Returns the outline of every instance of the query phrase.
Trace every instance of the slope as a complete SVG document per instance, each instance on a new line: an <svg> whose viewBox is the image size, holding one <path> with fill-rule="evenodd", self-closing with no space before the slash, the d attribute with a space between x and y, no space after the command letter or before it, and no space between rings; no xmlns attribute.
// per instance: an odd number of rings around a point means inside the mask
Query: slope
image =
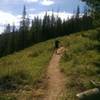
<svg viewBox="0 0 100 100"><path fill-rule="evenodd" d="M65 89L66 93L65 97L62 99L67 100L79 100L76 98L76 94L87 90L96 87L95 85L91 84L91 81L94 81L96 83L100 82L100 28L97 28L97 29L81 32L71 35L70 36L61 38L61 41L62 39L64 45L66 46L66 50L61 60L60 65L61 71L64 72L66 79L66 87ZM96 98L96 100L100 100L98 99ZM98 84L99 85L100 87L100 84Z"/></svg>
<svg viewBox="0 0 100 100"><path fill-rule="evenodd" d="M15 99L22 100L30 100L34 97L36 97L36 98L41 95L42 96L44 91L42 91L46 84L44 80L46 69L49 61L52 55L52 51L53 46L52 41L54 40L49 40L51 41L48 41L34 45L31 47L26 49L19 52L15 52L14 54L6 56L7 57L0 58L0 100L17 100Z"/></svg>
<svg viewBox="0 0 100 100"><path fill-rule="evenodd" d="M3 100L35 100L43 98L46 92L45 92L49 84L50 87L52 83L52 82L47 83L46 74L50 69L47 67L49 63L51 57L53 53L53 43L55 39L51 39L53 40L46 41L35 45L19 52L15 52L14 54L6 56L7 57L0 58L0 99ZM100 63L100 36L100 29L95 29L93 30L76 33L69 36L60 37L58 38L62 45L66 46L66 50L64 53L60 62L60 66L57 65L61 70L65 75L66 83L65 87L66 95L62 99L67 100L65 99L72 100L77 100L75 96L75 94L93 87L89 82L91 80L100 81L99 75L100 71L100 67L99 69ZM59 58L57 63L58 65L58 63L60 59ZM52 73L53 73L54 76L54 70Z"/></svg>

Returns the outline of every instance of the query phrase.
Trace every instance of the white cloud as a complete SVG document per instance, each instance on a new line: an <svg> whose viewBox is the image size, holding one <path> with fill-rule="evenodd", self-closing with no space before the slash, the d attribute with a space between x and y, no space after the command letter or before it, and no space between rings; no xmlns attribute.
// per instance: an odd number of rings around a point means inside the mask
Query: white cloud
<svg viewBox="0 0 100 100"><path fill-rule="evenodd" d="M11 26L14 22L16 26L19 26L20 16L14 16L13 14L6 12L0 10L0 34L4 29L5 25L10 24Z"/></svg>
<svg viewBox="0 0 100 100"><path fill-rule="evenodd" d="M0 35L4 30L4 26L0 26Z"/></svg>
<svg viewBox="0 0 100 100"><path fill-rule="evenodd" d="M42 0L40 3L45 6L49 6L54 4L54 1L50 0Z"/></svg>
<svg viewBox="0 0 100 100"><path fill-rule="evenodd" d="M1 11L0 12L0 25L4 25L9 23L10 24L16 23L16 26L18 24L19 20L18 16L14 16L13 14L7 12Z"/></svg>
<svg viewBox="0 0 100 100"><path fill-rule="evenodd" d="M63 19L67 20L67 19L72 17L74 15L71 13L61 12L57 13L59 12L53 12L54 16L56 17L57 16L61 17L62 20L65 20ZM42 19L43 19L43 18L46 13L44 10L43 12L42 12L35 14L30 14L30 18L33 19L35 18L33 17L37 17L37 16ZM48 11L47 14L48 15L52 16L52 11Z"/></svg>

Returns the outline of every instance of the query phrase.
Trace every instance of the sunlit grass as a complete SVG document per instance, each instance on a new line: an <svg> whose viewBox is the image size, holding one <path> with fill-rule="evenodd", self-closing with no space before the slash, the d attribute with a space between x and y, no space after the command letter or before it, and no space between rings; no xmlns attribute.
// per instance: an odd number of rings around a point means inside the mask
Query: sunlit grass
<svg viewBox="0 0 100 100"><path fill-rule="evenodd" d="M17 100L15 99L22 100L33 100L33 95L39 95L44 94L43 91L45 86L43 85L46 85L44 81L47 67L53 52L53 48L54 46L53 44L55 39L53 39L48 41L40 43L19 52L15 52L14 54L6 56L7 57L0 58L0 99L3 100ZM93 88L93 85L91 85L90 80L100 81L100 50L100 42L98 38L96 37L99 37L98 30L92 30L84 32L81 32L67 36L56 38L62 43L60 44L66 46L66 50L62 58L60 64L61 71L64 72L66 80L66 85L65 94L63 98L63 100L77 100L76 95L78 93L88 89ZM36 94L34 94L35 89L39 89Z"/></svg>
<svg viewBox="0 0 100 100"><path fill-rule="evenodd" d="M98 38L97 40L98 31L96 30L91 30L89 31L77 33L68 37L63 37L62 40L65 45L66 49L66 50L63 57L62 58L60 65L61 67L61 71L64 72L66 79L66 86L64 100L77 100L76 95L76 94L86 90L90 89L94 87L90 82L91 80L95 80L95 82L100 82L100 54L99 50L100 42Z"/></svg>
<svg viewBox="0 0 100 100"><path fill-rule="evenodd" d="M37 89L43 87L38 85L43 84L44 86L43 79L45 76L46 72L45 72L49 61L52 55L53 49L52 49L53 47L52 40L48 41L45 41L47 42L37 44L31 47L26 49L19 52L17 52L11 55L9 55L0 59L0 94L1 98L4 98L4 100L14 100L12 99L8 99L11 97L7 96L7 97L5 96L3 97L4 94L12 93L13 92L20 91L21 88L24 92L24 90L27 89L31 91L33 90L31 89ZM14 98L13 95L12 98ZM31 93L30 94L31 96ZM16 98L16 95L15 96Z"/></svg>

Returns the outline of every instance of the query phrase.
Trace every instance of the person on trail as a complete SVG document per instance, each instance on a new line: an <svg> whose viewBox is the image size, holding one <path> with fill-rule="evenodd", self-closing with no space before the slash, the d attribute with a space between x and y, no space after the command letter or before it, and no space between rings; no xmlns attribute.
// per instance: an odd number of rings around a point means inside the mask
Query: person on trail
<svg viewBox="0 0 100 100"><path fill-rule="evenodd" d="M54 47L56 51L57 54L57 49L59 48L59 44L60 44L59 40L55 40L55 47Z"/></svg>

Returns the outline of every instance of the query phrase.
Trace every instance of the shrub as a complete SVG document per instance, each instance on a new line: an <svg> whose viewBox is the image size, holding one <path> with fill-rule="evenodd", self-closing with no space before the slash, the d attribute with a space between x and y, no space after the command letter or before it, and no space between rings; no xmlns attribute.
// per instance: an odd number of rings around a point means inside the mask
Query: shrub
<svg viewBox="0 0 100 100"><path fill-rule="evenodd" d="M16 97L12 96L0 96L0 100L17 100Z"/></svg>

